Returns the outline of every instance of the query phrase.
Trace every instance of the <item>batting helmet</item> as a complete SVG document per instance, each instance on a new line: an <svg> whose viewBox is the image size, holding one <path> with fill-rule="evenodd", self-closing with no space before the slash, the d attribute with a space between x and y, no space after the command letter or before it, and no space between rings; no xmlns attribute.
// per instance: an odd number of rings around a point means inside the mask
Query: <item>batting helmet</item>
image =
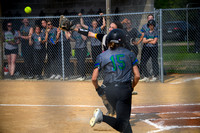
<svg viewBox="0 0 200 133"><path fill-rule="evenodd" d="M156 24L155 20L149 20L147 24L148 28L150 26L148 25L153 25L155 28Z"/></svg>
<svg viewBox="0 0 200 133"><path fill-rule="evenodd" d="M126 37L124 31L121 29L113 29L108 35L106 39L107 41L107 46L108 44L109 43L122 44L123 45L126 41Z"/></svg>

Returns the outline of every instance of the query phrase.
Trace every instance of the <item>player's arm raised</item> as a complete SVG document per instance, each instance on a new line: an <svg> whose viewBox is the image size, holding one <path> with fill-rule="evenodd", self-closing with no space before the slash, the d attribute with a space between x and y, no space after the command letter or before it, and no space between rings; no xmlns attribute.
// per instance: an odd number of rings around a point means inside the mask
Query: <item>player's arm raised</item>
<svg viewBox="0 0 200 133"><path fill-rule="evenodd" d="M29 35L29 45L31 46L33 44L32 37L33 36Z"/></svg>
<svg viewBox="0 0 200 133"><path fill-rule="evenodd" d="M84 24L84 21L82 17L82 13L79 13L78 16L80 16L80 20L81 26L85 28L86 29L88 29L88 26Z"/></svg>
<svg viewBox="0 0 200 133"><path fill-rule="evenodd" d="M56 41L57 43L60 37L61 32L60 28L57 28L57 33L56 37Z"/></svg>
<svg viewBox="0 0 200 133"><path fill-rule="evenodd" d="M101 30L105 28L106 24L105 17L104 18L103 13L99 13L101 14L99 15L103 17L103 25L101 26Z"/></svg>
<svg viewBox="0 0 200 133"><path fill-rule="evenodd" d="M48 34L50 30L51 29L47 29L45 35L45 42L47 42L48 38Z"/></svg>

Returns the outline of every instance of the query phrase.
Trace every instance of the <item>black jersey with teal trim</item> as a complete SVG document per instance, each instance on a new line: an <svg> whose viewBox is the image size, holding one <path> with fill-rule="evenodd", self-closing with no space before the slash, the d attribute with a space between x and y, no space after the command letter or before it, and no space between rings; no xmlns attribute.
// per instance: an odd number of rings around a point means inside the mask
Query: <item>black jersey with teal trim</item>
<svg viewBox="0 0 200 133"><path fill-rule="evenodd" d="M137 64L138 62L138 61L134 53L133 53L127 49L122 47L119 47L118 49L112 50L109 49L97 56L97 57L94 68L95 67L96 69L98 66L99 70L103 70L104 76L104 83L123 82L127 82L131 81L132 70L133 66Z"/></svg>

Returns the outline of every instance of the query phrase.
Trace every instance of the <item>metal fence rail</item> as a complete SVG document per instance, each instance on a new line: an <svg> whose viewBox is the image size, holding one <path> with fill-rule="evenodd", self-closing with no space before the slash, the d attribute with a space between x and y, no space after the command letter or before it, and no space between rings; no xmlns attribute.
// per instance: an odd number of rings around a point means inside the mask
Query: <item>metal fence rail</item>
<svg viewBox="0 0 200 133"><path fill-rule="evenodd" d="M90 79L92 74L93 66L96 56L102 52L101 42L89 37L86 38L75 32L69 33L58 30L59 17L49 16L51 17L29 17L25 19L22 17L0 18L0 22L5 36L8 30L8 23L12 25L14 36L13 38L15 42L19 41L16 62L15 72L14 74L16 79L21 79L26 78L31 79L40 76L45 80L50 79L60 79L64 80L66 79L70 80L79 79L79 80ZM200 19L200 8L191 8L189 9L172 9L156 10L153 12L131 13L117 14L109 14L101 16L99 15L83 15L82 18L86 26L92 31L106 34L107 30L105 26L103 29L99 28L103 25L103 17L107 18L109 16L111 22L121 22L125 19L130 21L122 24L125 31L130 26L137 32L130 32L127 42L130 46L131 50L136 54L139 61L139 68L141 63L141 53L144 45L142 42L135 46L132 42L137 42L140 38L142 26L147 23L147 14L153 14L157 25L158 35L158 50L159 76L157 76L161 82L164 82L164 73L200 73L200 39L200 25L199 27ZM3 58L4 63L1 65L4 69L4 79L8 79L11 77L7 74L8 56L5 55L7 51L5 49L14 49L6 44L10 41L8 38L2 42ZM151 58L147 64L147 70L150 78L153 74L153 66ZM66 16L75 22L77 26L81 26L80 16ZM39 28L41 30L40 37L43 42L38 44L38 37L35 32ZM52 29L47 34L48 38L47 42L44 42L48 28ZM28 35L32 27L33 29L32 36ZM43 27L45 22L42 20L46 20L46 27ZM98 27L93 29L92 24ZM34 44L30 45L29 39ZM28 28L22 25L30 26Z"/></svg>

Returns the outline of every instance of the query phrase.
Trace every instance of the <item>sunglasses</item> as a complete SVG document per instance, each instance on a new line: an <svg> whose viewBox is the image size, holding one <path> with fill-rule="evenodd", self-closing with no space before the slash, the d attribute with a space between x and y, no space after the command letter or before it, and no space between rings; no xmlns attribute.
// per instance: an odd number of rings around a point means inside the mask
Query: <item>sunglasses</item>
<svg viewBox="0 0 200 133"><path fill-rule="evenodd" d="M48 26L53 24L47 24Z"/></svg>
<svg viewBox="0 0 200 133"><path fill-rule="evenodd" d="M7 27L12 27L12 25L7 25Z"/></svg>

